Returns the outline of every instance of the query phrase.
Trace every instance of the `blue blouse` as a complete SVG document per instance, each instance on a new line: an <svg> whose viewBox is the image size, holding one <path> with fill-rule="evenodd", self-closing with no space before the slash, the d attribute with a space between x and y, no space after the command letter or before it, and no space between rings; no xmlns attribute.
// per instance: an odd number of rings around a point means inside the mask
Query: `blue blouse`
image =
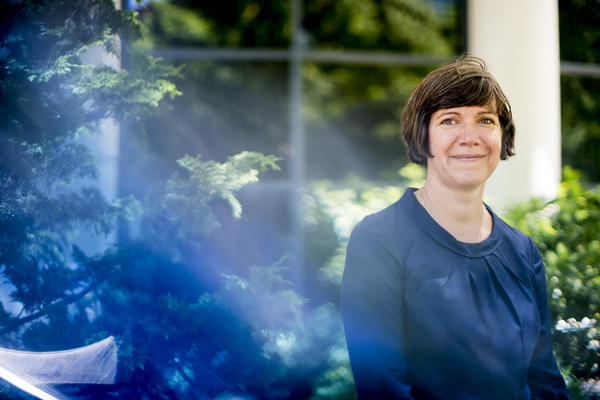
<svg viewBox="0 0 600 400"><path fill-rule="evenodd" d="M435 222L414 196L415 188L409 188L398 202L379 212L368 216L356 226L349 241L341 292L341 307L351 364L360 399L471 399L484 400L567 399L567 392L553 355L544 266L539 252L529 237L510 227L488 208L493 218L493 228L489 237L480 243L462 243Z"/></svg>

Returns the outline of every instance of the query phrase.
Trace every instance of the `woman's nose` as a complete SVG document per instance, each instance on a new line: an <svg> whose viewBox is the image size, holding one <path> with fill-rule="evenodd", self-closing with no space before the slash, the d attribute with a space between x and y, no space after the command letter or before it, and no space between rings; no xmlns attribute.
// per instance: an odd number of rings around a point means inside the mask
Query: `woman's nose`
<svg viewBox="0 0 600 400"><path fill-rule="evenodd" d="M480 144L480 139L479 135L477 131L477 127L473 124L464 124L459 139L459 144L462 146L476 146Z"/></svg>

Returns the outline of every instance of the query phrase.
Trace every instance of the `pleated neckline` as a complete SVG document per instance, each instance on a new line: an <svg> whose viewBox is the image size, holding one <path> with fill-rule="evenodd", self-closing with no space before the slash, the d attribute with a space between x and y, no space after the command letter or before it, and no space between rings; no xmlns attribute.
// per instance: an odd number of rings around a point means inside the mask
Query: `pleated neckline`
<svg viewBox="0 0 600 400"><path fill-rule="evenodd" d="M503 233L500 219L486 204L485 206L493 219L493 224L492 231L486 239L478 243L467 243L459 241L451 234L437 223L417 200L414 193L418 189L410 187L406 190L400 201L402 205L414 221L430 236L440 244L457 253L467 257L483 257L494 252L501 242Z"/></svg>

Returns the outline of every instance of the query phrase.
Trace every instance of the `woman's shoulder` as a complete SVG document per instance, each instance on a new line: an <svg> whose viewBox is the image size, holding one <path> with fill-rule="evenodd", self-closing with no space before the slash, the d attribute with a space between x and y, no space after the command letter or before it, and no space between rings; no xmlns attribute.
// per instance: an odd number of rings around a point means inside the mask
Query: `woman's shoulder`
<svg viewBox="0 0 600 400"><path fill-rule="evenodd" d="M404 203L410 202L414 197L414 188L407 188L402 197L393 203L379 211L365 216L357 225L362 230L378 231L384 229L396 229L401 228L406 220L410 217L408 212Z"/></svg>
<svg viewBox="0 0 600 400"><path fill-rule="evenodd" d="M382 209L373 213L367 215L362 219L360 223L367 226L377 226L385 223L396 216L398 212L398 208L399 200Z"/></svg>
<svg viewBox="0 0 600 400"><path fill-rule="evenodd" d="M526 234L511 226L503 220L499 219L503 233L503 238L501 248L504 254L509 260L511 264L518 265L527 268L529 276L538 281L539 276L544 274L544 267L541 255L537 247L531 238Z"/></svg>
<svg viewBox="0 0 600 400"><path fill-rule="evenodd" d="M362 282L366 279L374 279L375 276L385 280L398 279L402 276L403 260L405 256L404 243L401 232L396 226L399 215L402 211L397 202L380 211L366 216L355 226L347 244L344 277L347 288L350 281Z"/></svg>
<svg viewBox="0 0 600 400"><path fill-rule="evenodd" d="M379 252L382 254L388 254L399 260L403 259L410 250L415 240L419 240L417 233L419 230L414 221L410 216L399 200L385 208L377 212L366 216L354 227L348 244L349 248L358 248L369 249L374 252Z"/></svg>
<svg viewBox="0 0 600 400"><path fill-rule="evenodd" d="M502 219L498 217L497 220L503 232L503 239L513 245L521 248L529 254L531 254L532 247L535 247L532 240L529 236L515 228L510 225Z"/></svg>
<svg viewBox="0 0 600 400"><path fill-rule="evenodd" d="M367 215L355 225L352 234L353 236L360 235L397 235L398 227L402 225L402 221L406 218L406 212L403 207L400 206L400 202L399 200L381 210L371 214Z"/></svg>

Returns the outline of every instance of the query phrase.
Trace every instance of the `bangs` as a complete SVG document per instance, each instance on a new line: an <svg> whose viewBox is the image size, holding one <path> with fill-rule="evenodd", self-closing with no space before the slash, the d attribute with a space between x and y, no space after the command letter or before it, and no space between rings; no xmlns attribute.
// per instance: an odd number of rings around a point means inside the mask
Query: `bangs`
<svg viewBox="0 0 600 400"><path fill-rule="evenodd" d="M436 111L442 109L470 106L480 106L493 105L498 112L503 102L499 97L493 84L484 76L474 76L467 79L463 76L448 85L444 85L438 96L430 97L430 103L426 106L428 109Z"/></svg>

